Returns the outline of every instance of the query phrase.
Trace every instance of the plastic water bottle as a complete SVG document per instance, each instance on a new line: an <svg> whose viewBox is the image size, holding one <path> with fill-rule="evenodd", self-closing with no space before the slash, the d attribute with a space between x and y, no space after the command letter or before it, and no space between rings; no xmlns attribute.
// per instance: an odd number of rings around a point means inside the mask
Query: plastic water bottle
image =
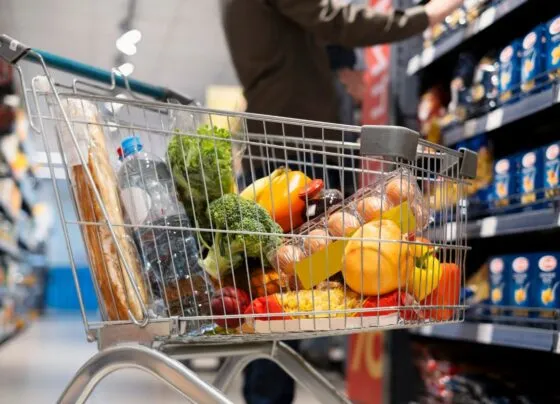
<svg viewBox="0 0 560 404"><path fill-rule="evenodd" d="M139 137L129 137L122 141L123 162L118 174L118 178L121 198L130 224L134 226L135 237L139 245L139 249L147 268L148 278L155 298L163 300L169 315L187 316L208 315L210 297L213 292L211 283L208 279L206 273L200 266L196 240L189 230L169 229L169 227L189 227L190 223L183 206L178 202L171 174L165 162L152 154L142 151L143 147ZM145 226L162 226L156 228Z"/></svg>

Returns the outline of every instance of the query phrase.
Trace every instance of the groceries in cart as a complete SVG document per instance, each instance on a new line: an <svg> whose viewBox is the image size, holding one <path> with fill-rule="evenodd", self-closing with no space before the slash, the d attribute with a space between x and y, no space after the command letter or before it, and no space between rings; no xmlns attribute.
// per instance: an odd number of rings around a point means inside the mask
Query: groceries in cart
<svg viewBox="0 0 560 404"><path fill-rule="evenodd" d="M188 319L187 333L225 332L229 333L303 331L392 326L402 323L457 320L461 285L460 251L429 237L437 204L433 202L433 191L440 188L440 201L446 198L442 184L453 182L444 174L416 175L411 165L391 164L392 171L378 170L373 180L346 199L340 189L330 187L313 171L279 166L268 175L258 179L250 172L254 182L243 189L237 189L234 160L241 155L234 142L244 142L244 137L223 128L211 127L203 123L184 129L174 129L171 136L154 147L154 134L147 130L120 136L118 143L105 132L102 115L91 101L68 99L62 105L71 120L88 123L74 125L75 143L69 130L61 124L61 132L79 210L82 227L103 314L109 320L136 320L175 316ZM116 150L121 164L113 168L111 158ZM107 138L112 142L113 151L106 145Z"/></svg>

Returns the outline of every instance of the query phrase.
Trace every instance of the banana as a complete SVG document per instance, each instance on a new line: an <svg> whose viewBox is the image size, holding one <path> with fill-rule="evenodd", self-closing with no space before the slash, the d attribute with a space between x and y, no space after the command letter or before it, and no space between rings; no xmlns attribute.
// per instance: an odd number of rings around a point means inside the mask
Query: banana
<svg viewBox="0 0 560 404"><path fill-rule="evenodd" d="M269 176L261 178L257 180L250 185L245 188L239 195L244 199L256 201L262 193L270 187L274 179L290 171L289 168L282 167L273 171Z"/></svg>

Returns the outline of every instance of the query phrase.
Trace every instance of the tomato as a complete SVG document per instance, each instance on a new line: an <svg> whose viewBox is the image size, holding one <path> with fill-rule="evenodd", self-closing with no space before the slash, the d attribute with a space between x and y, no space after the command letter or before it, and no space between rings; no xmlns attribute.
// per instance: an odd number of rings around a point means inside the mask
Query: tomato
<svg viewBox="0 0 560 404"><path fill-rule="evenodd" d="M437 287L425 299L420 302L421 305L428 306L454 306L459 304L461 284L461 272L459 267L453 263L441 263L441 277ZM426 309L422 310L423 316L427 319L438 321L446 321L451 319L455 313L455 309L451 308L434 308L432 309Z"/></svg>
<svg viewBox="0 0 560 404"><path fill-rule="evenodd" d="M298 227L304 223L303 214L306 207L305 200L299 199L299 193L311 180L303 172L297 171L286 171L285 173L273 178L268 189L265 189L257 198L257 203L267 210L273 218L282 228L286 232L290 231Z"/></svg>

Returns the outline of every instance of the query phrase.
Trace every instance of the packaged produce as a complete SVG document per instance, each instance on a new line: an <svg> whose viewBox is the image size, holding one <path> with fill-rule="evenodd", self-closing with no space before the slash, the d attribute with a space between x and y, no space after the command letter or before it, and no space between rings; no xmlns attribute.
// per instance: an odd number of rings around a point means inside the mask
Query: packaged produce
<svg viewBox="0 0 560 404"><path fill-rule="evenodd" d="M490 301L493 306L508 306L510 302L511 284L511 264L512 258L509 256L500 256L489 259L489 273L490 295Z"/></svg>
<svg viewBox="0 0 560 404"><path fill-rule="evenodd" d="M467 116L467 107L471 100L470 89L472 82L474 73L475 63L474 57L470 54L466 53L461 53L453 74L450 86L450 101L447 108L447 112L441 120L441 126L444 127L463 122Z"/></svg>
<svg viewBox="0 0 560 404"><path fill-rule="evenodd" d="M520 199L521 205L531 205L535 208L539 208L539 205L534 205L538 200L542 199L542 194L543 182L542 184L543 175L541 171L543 166L543 160L542 149L538 149L536 150L527 152L519 156L517 165L518 169L517 178L517 183L519 187Z"/></svg>
<svg viewBox="0 0 560 404"><path fill-rule="evenodd" d="M77 124L73 126L75 135L80 146L80 153L76 149L70 133L64 124L58 125L78 207L80 221L103 224L99 226L81 226L94 280L97 284L101 299L100 304L107 320L127 320L131 312L137 320L141 320L143 316L138 296L134 291L133 282L143 303L148 304L148 296L144 276L138 255L133 241L126 231L124 216L118 190L118 183L110 162L100 115L95 105L88 101L70 98L62 101L67 116L73 121L89 122L86 124ZM104 225L107 221L111 223L123 256L116 251L114 241L108 226ZM106 219L99 203L94 196L93 187L97 190L108 215ZM90 171L93 180L93 184L87 179L86 168ZM125 266L125 261L130 270L132 279L128 276ZM82 164L80 154L87 160Z"/></svg>
<svg viewBox="0 0 560 404"><path fill-rule="evenodd" d="M306 209L306 205L305 198L300 198L300 194L312 180L306 176L303 172L291 170L288 168L279 168L273 172L270 176L259 179L242 191L240 195L242 198L255 201L265 209L282 228L286 232L296 229L304 223L305 219L304 213Z"/></svg>
<svg viewBox="0 0 560 404"><path fill-rule="evenodd" d="M537 284L535 288L536 294L536 300L535 298L536 307L549 309L552 308L560 308L560 291L558 286L560 283L560 253L542 253L538 254L534 254L538 271L538 275L536 279ZM552 317L554 313L543 313L543 316Z"/></svg>
<svg viewBox="0 0 560 404"><path fill-rule="evenodd" d="M489 55L482 58L476 67L474 73L473 82L471 88L471 102L469 108L469 114L472 116L484 113L496 107L498 99L499 89L499 66L493 55Z"/></svg>
<svg viewBox="0 0 560 404"><path fill-rule="evenodd" d="M269 254L268 258L273 267L291 276L295 272L304 289L308 289L339 272L343 269L343 259L347 254L351 257L348 266L348 276L355 280L352 285L347 281L350 287L359 287L357 279L361 279L361 260L358 256L363 249L369 257L381 255L374 245L380 243L363 241L360 235L361 230L376 226L384 228L383 233L394 242L382 243L384 252L394 247L401 252L407 248L399 248L399 242L404 234L424 228L431 217L416 183L416 178L404 169L388 175L380 181L360 190L341 204L332 206L324 215L317 217L295 232L297 237L288 237L282 246ZM392 286L399 277L396 273L385 279ZM379 288L383 291L390 291L390 287L386 285ZM392 272L396 265L387 268L387 272ZM390 227L389 233L385 233L387 227ZM395 257L385 257L389 261ZM380 239L377 234L374 239ZM368 290L374 287L368 285ZM363 292L366 294L378 292Z"/></svg>
<svg viewBox="0 0 560 404"><path fill-rule="evenodd" d="M509 305L516 308L527 308L534 307L534 289L536 281L536 263L531 260L531 256L528 254L513 256L511 262L511 270L508 274L511 276L510 285ZM529 314L528 310L524 309L513 309L513 315L519 317L527 317Z"/></svg>
<svg viewBox="0 0 560 404"><path fill-rule="evenodd" d="M523 48L521 40L515 40L501 51L499 57L499 82L500 102L505 103L514 99L519 94L521 79L521 60Z"/></svg>
<svg viewBox="0 0 560 404"><path fill-rule="evenodd" d="M208 208L211 228L218 231L214 234L212 246L207 246L209 251L202 263L205 270L215 279L230 272L243 263L247 258L266 259L271 251L275 251L280 245L282 241L282 230L279 225L275 223L267 211L253 200L245 199L236 194L227 194L213 201Z"/></svg>
<svg viewBox="0 0 560 404"><path fill-rule="evenodd" d="M543 162L544 166L542 172L542 181L544 188L545 197L549 199L556 198L560 193L559 183L558 181L560 174L560 142L556 142L544 148L543 155Z"/></svg>
<svg viewBox="0 0 560 404"><path fill-rule="evenodd" d="M556 17L547 23L547 61L546 68L548 72L551 79L555 79L560 77L560 16Z"/></svg>
<svg viewBox="0 0 560 404"><path fill-rule="evenodd" d="M319 179L315 179L306 185L304 189L300 191L299 198L306 203L306 208L303 213L302 218L304 222L310 221L323 214L332 207L339 204L344 200L344 196L342 192L336 189L324 189L324 185L323 181Z"/></svg>
<svg viewBox="0 0 560 404"><path fill-rule="evenodd" d="M542 83L547 80L546 73L546 34L547 30L545 25L539 25L525 36L522 43L522 48L521 87L522 93L528 93L542 89Z"/></svg>
<svg viewBox="0 0 560 404"><path fill-rule="evenodd" d="M434 143L440 143L440 121L445 112L444 106L445 102L442 88L439 85L431 88L422 95L419 102L417 116L420 126L420 131L427 140Z"/></svg>
<svg viewBox="0 0 560 404"><path fill-rule="evenodd" d="M494 167L494 175L493 194L492 198L496 206L501 207L508 206L514 202L511 195L515 195L516 191L517 158L511 157L513 158L504 158L495 162Z"/></svg>
<svg viewBox="0 0 560 404"><path fill-rule="evenodd" d="M158 299L163 299L170 316L193 316L209 314L209 303L212 292L212 285L208 280L205 272L199 264L199 254L195 237L189 230L177 230L168 228L192 228L191 223L182 205L178 202L171 174L166 163L158 157L143 150L143 145L139 137L129 137L122 141L123 162L117 176L120 194L128 222L134 226L134 234L139 245L139 250L145 264L152 293Z"/></svg>
<svg viewBox="0 0 560 404"><path fill-rule="evenodd" d="M206 229L210 228L207 214L208 204L226 194L237 191L233 167L232 135L228 130L216 127L203 126L196 129L196 136L179 133L173 137L169 143L167 151L168 160L174 179L179 199L182 203L188 216L196 227ZM207 243L211 241L211 232L202 232L201 235Z"/></svg>

